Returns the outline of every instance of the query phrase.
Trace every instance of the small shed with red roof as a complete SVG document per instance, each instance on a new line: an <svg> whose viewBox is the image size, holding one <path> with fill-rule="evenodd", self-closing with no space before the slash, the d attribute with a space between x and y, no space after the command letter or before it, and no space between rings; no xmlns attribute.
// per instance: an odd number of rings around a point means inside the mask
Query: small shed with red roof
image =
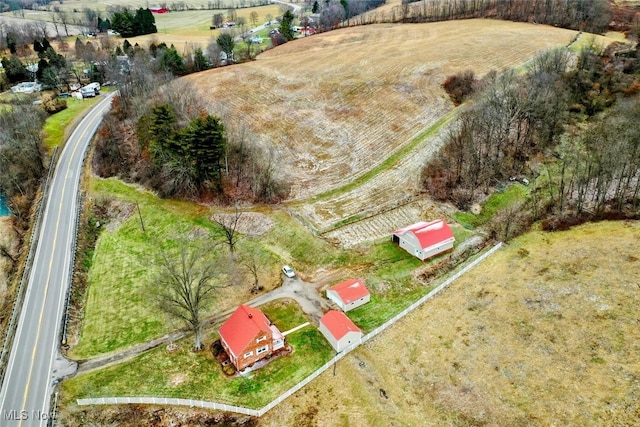
<svg viewBox="0 0 640 427"><path fill-rule="evenodd" d="M442 220L435 220L430 222L419 222L409 226L400 229L393 232L392 240L405 250L423 261L445 251L452 249L454 245L455 239L451 230L447 223Z"/></svg>
<svg viewBox="0 0 640 427"><path fill-rule="evenodd" d="M341 352L346 348L354 344L359 343L362 337L362 331L342 312L335 310L330 310L319 320L319 330L329 342L336 352Z"/></svg>
<svg viewBox="0 0 640 427"><path fill-rule="evenodd" d="M222 345L236 369L241 370L270 355L275 351L284 347L285 341L282 334L259 309L244 305L240 305L218 330Z"/></svg>
<svg viewBox="0 0 640 427"><path fill-rule="evenodd" d="M326 294L327 298L333 301L345 312L365 304L370 301L370 293L361 279L350 279L327 289Z"/></svg>

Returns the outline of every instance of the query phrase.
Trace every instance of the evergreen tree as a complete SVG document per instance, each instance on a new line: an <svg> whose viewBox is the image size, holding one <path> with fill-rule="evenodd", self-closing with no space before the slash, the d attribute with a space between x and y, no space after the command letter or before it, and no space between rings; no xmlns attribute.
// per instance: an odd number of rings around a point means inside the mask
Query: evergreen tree
<svg viewBox="0 0 640 427"><path fill-rule="evenodd" d="M11 83L16 83L29 80L29 72L18 58L14 54L9 58L3 58L1 62L4 69L7 80Z"/></svg>
<svg viewBox="0 0 640 427"><path fill-rule="evenodd" d="M41 40L35 39L33 44L34 48L34 50L40 57L40 53L44 52L47 49L45 49L40 41Z"/></svg>
<svg viewBox="0 0 640 427"><path fill-rule="evenodd" d="M227 65L231 62L233 58L233 51L235 44L233 37L227 33L223 33L218 36L216 41L221 51L223 51L227 56Z"/></svg>
<svg viewBox="0 0 640 427"><path fill-rule="evenodd" d="M279 28L279 32L288 40L293 40L294 36L293 26L294 14L288 10L283 14L281 23Z"/></svg>
<svg viewBox="0 0 640 427"><path fill-rule="evenodd" d="M125 39L123 43L122 49L125 54L131 56L133 55L133 50L132 46L128 40L129 39Z"/></svg>
<svg viewBox="0 0 640 427"><path fill-rule="evenodd" d="M200 47L197 47L194 52L193 63L193 72L197 72L205 70L209 68L209 64Z"/></svg>
<svg viewBox="0 0 640 427"><path fill-rule="evenodd" d="M161 50L162 54L158 54L158 65L162 70L170 72L175 75L183 75L187 72L184 60L179 54L173 44L171 47L167 49Z"/></svg>
<svg viewBox="0 0 640 427"><path fill-rule="evenodd" d="M226 140L224 133L224 127L219 118L211 115L203 115L191 121L187 128L177 132L171 143L170 151L175 155L174 159L180 163L177 167L187 168L187 173L192 181L201 188L207 183L217 191L221 191L221 176L222 160L225 152Z"/></svg>
<svg viewBox="0 0 640 427"><path fill-rule="evenodd" d="M150 124L148 129L149 133L148 141L142 141L148 144L148 149L152 159L156 165L160 165L167 160L167 151L177 127L177 120L173 111L170 105L165 103L157 106L152 109ZM142 138L143 140L148 138Z"/></svg>
<svg viewBox="0 0 640 427"><path fill-rule="evenodd" d="M315 0L313 4L312 11L313 15L314 14L318 13L319 9L319 5L317 0Z"/></svg>

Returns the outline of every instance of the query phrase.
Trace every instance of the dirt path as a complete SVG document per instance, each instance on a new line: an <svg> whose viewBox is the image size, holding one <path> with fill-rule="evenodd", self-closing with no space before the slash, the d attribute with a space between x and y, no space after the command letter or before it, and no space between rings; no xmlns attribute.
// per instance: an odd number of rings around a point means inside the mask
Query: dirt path
<svg viewBox="0 0 640 427"><path fill-rule="evenodd" d="M323 298L318 290L319 284L305 282L297 276L293 278L286 278L281 286L244 303L250 306L258 306L277 299L288 298L294 299L301 307L304 313L311 317L314 323L318 324L320 318L323 314L323 310L328 310L330 306L329 301ZM190 331L182 329L144 343L126 349L118 352L78 362L78 367L76 373L82 373L124 362L142 353L160 346L165 345L190 335ZM209 328L224 321L232 314L235 308L209 316L205 323L205 328Z"/></svg>

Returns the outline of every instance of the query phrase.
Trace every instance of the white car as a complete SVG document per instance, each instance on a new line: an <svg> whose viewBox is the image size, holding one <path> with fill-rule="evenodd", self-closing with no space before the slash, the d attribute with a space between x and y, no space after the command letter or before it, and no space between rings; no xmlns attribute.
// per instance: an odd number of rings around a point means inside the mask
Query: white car
<svg viewBox="0 0 640 427"><path fill-rule="evenodd" d="M293 269L290 266L286 265L282 267L282 271L285 275L286 277L291 278L295 277L295 273Z"/></svg>

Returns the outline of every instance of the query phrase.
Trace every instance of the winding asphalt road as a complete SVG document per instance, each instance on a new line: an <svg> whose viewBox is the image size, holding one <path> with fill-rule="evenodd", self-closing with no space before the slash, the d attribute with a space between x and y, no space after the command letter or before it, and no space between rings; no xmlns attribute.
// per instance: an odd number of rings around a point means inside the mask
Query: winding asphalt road
<svg viewBox="0 0 640 427"><path fill-rule="evenodd" d="M79 183L85 152L105 113L109 110L113 93L98 103L79 124L66 143L61 155L51 183L46 205L43 213L40 233L31 271L0 395L0 426L46 426L50 415L50 404L54 383L59 380L62 359L59 355L60 330L72 265L78 206Z"/></svg>

